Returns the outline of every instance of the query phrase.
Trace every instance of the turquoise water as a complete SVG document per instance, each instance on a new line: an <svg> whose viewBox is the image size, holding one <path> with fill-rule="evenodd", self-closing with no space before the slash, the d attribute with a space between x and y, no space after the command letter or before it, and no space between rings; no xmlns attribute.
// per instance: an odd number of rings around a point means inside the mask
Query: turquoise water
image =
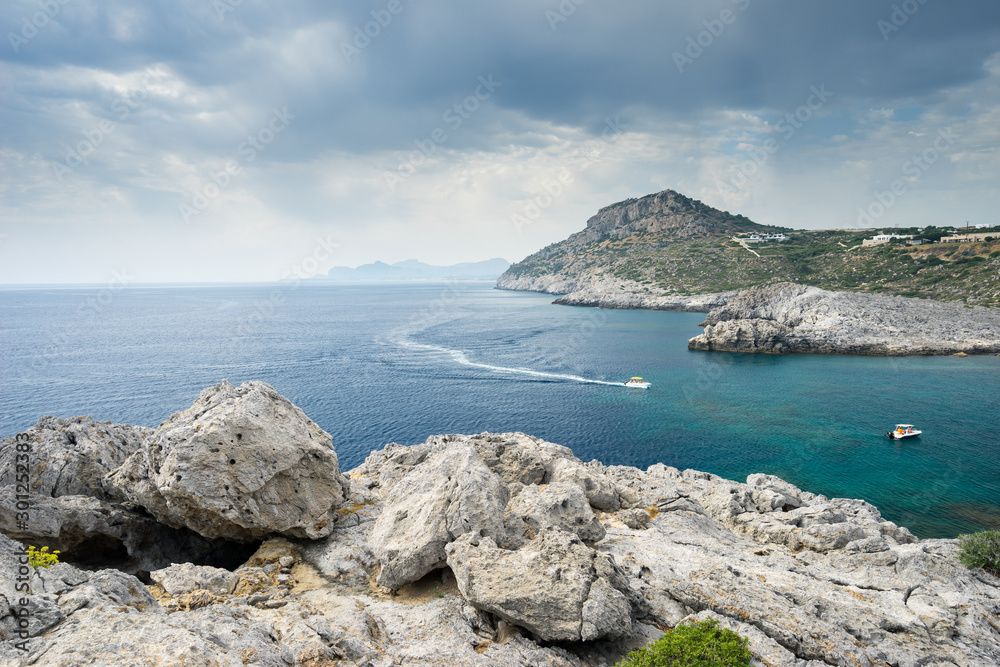
<svg viewBox="0 0 1000 667"><path fill-rule="evenodd" d="M808 490L832 496L865 498L887 516L925 538L1000 527L1000 438L996 430L1000 393L1000 357L889 358L810 356L773 357L688 351L685 340L698 333L702 314L603 310L554 306L550 296L499 291L484 283L461 284L272 286L130 287L114 292L96 289L0 290L0 337L3 347L0 435L10 435L33 424L42 414L79 415L152 426L191 403L201 389L224 378L236 383L252 379L268 381L332 435L343 467L350 469L387 442L418 443L431 434L519 430L571 447L580 458L645 467L656 462L708 471L737 480L757 471L778 475ZM920 439L893 443L883 435L896 422L914 423L926 433ZM612 385L639 374L654 383L648 391Z"/></svg>

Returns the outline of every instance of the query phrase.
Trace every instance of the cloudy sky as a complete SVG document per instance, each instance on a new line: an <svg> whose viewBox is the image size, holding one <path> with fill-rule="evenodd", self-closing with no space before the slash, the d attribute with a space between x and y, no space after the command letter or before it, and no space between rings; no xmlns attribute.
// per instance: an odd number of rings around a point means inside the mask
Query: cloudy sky
<svg viewBox="0 0 1000 667"><path fill-rule="evenodd" d="M277 280L290 272L324 272L332 266L416 258L439 265L502 256L512 262L579 229L598 207L670 188L763 223L805 228L1000 223L1000 4L993 0L887 2L867 0L700 0L687 2L584 0L509 0L489 3L430 0L147 0L8 0L0 5L0 95L0 283L105 283L121 270L138 282Z"/></svg>

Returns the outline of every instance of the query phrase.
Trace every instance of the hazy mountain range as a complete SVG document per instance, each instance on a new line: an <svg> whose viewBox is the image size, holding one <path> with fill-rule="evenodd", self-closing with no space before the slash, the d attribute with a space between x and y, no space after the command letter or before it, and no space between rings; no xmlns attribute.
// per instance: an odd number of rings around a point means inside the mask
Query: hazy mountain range
<svg viewBox="0 0 1000 667"><path fill-rule="evenodd" d="M325 275L318 275L313 279L337 282L389 282L419 280L495 280L511 266L509 262L501 258L494 258L486 261L460 263L448 266L435 266L411 259L391 264L378 261L353 268L340 266L334 267Z"/></svg>

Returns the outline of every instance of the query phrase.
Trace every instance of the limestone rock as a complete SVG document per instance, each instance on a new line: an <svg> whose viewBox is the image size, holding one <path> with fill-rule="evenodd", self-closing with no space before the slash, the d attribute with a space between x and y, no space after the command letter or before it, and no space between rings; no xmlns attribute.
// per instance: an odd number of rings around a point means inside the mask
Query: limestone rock
<svg viewBox="0 0 1000 667"><path fill-rule="evenodd" d="M983 307L967 308L962 304L883 295L827 291L790 282L746 289L723 305L710 311L703 323L704 333L689 340L690 349L766 353L819 353L883 355L888 356L1000 352L1000 311Z"/></svg>
<svg viewBox="0 0 1000 667"><path fill-rule="evenodd" d="M196 566L189 563L178 563L163 569L151 572L149 577L161 586L169 594L174 597L200 589L206 590L217 595L225 595L233 592L238 579L238 575L225 569L207 566Z"/></svg>
<svg viewBox="0 0 1000 667"><path fill-rule="evenodd" d="M604 637L622 637L632 630L631 608L629 598L600 573L613 573L614 567L608 559L587 547L574 535L558 529L548 529L516 551L501 550L491 538L469 534L447 546L448 563L454 573L463 597L478 608L500 616L506 621L524 628L546 641L588 641Z"/></svg>
<svg viewBox="0 0 1000 667"><path fill-rule="evenodd" d="M224 541L207 539L191 531L163 526L143 512L120 504L77 495L55 497L32 496L30 518L27 529L22 529L16 520L13 487L2 487L0 491L0 529L9 536L39 546L45 546L62 551L65 558L80 564L101 564L118 568L131 573L159 569L179 560L216 558L228 549Z"/></svg>
<svg viewBox="0 0 1000 667"><path fill-rule="evenodd" d="M708 312L712 309L726 304L728 300L736 296L737 291L718 292L686 296L657 294L649 291L648 285L628 280L609 280L595 276L587 280L572 283L573 291L558 298L553 303L560 305L593 307L609 309L639 309L684 312ZM513 287L524 283L516 281L505 281L504 289L523 289L523 287ZM550 284L541 283L547 288L542 290L533 289L529 291L550 291ZM533 285L539 284L536 280L526 284Z"/></svg>
<svg viewBox="0 0 1000 667"><path fill-rule="evenodd" d="M161 522L174 527L186 527L206 537L250 541L275 533L313 539L330 534L335 509L343 502L349 484L340 471L330 436L266 383L251 381L237 388L225 381L203 391L191 408L176 414L159 426L150 441L107 479L120 495L146 508Z"/></svg>
<svg viewBox="0 0 1000 667"><path fill-rule="evenodd" d="M577 485L566 482L558 482L550 484L527 487L508 503L506 511L506 522L518 536L530 538L544 529L552 527L574 533L585 542L597 542L605 536L605 529L596 517L582 489Z"/></svg>
<svg viewBox="0 0 1000 667"><path fill-rule="evenodd" d="M461 535L469 532L504 539L503 511L508 497L507 490L483 462L473 447L464 443L456 443L437 452L417 465L393 487L391 497L373 527L369 542L373 553L381 565L378 584L394 590L445 564L445 546Z"/></svg>
<svg viewBox="0 0 1000 667"><path fill-rule="evenodd" d="M552 482L568 482L578 485L585 494L589 502L594 508L606 511L614 511L622 508L622 499L616 485L603 473L602 466L595 461L594 465L584 464L574 458L558 458L553 462L551 477Z"/></svg>
<svg viewBox="0 0 1000 667"><path fill-rule="evenodd" d="M214 664L221 665L416 665L597 667L615 664L622 656L684 620L711 618L749 638L756 664L795 667L862 665L995 667L1000 661L1000 578L960 565L956 540L917 540L865 501L819 496L767 475L750 475L744 484L702 472L655 465L646 470L579 462L569 450L520 433L438 436L413 447L388 446L351 473L353 494L335 513L329 537L308 543L271 538L236 573L239 580L231 594L197 591L153 599L137 579L116 571L88 571L65 564L25 575L31 583L28 653L17 650L11 640L21 545L0 535L0 571L15 576L0 576L0 665ZM622 499L623 510L596 512L607 537L589 546L563 526L539 524L538 534L516 540L486 537L460 519L482 514L479 502L439 504L433 514L452 512L466 531L445 547L446 567L387 596L370 583L379 563L368 544L376 523L424 470L444 471L457 452L465 454L457 469L499 479L498 499L509 489L508 519L525 500L568 487L581 508L594 502L578 482L556 479L559 467L585 470ZM280 570L293 560L290 576Z"/></svg>
<svg viewBox="0 0 1000 667"><path fill-rule="evenodd" d="M106 488L104 476L119 466L132 454L140 449L152 437L153 429L94 420L89 417L76 417L67 419L45 416L25 432L30 437L32 493L37 496L54 497L80 495L110 501L114 493ZM15 451L15 437L0 439L0 488L13 485L16 471L14 463Z"/></svg>

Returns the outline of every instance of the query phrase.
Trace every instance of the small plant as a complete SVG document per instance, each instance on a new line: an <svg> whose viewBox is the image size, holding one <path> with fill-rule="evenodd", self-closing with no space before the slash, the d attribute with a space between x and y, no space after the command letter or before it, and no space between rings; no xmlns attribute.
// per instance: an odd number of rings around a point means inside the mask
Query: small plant
<svg viewBox="0 0 1000 667"><path fill-rule="evenodd" d="M34 568L42 567L46 568L59 563L59 557L60 551L56 550L49 552L47 546L37 550L34 546L28 546L29 564Z"/></svg>
<svg viewBox="0 0 1000 667"><path fill-rule="evenodd" d="M721 628L714 618L706 621L680 625L666 633L663 637L641 649L629 653L616 667L748 667L752 656L747 646L749 640L726 628Z"/></svg>
<svg viewBox="0 0 1000 667"><path fill-rule="evenodd" d="M1000 577L1000 531L994 530L974 534L960 535L959 539L960 551L958 557L959 561L971 569L982 569Z"/></svg>

